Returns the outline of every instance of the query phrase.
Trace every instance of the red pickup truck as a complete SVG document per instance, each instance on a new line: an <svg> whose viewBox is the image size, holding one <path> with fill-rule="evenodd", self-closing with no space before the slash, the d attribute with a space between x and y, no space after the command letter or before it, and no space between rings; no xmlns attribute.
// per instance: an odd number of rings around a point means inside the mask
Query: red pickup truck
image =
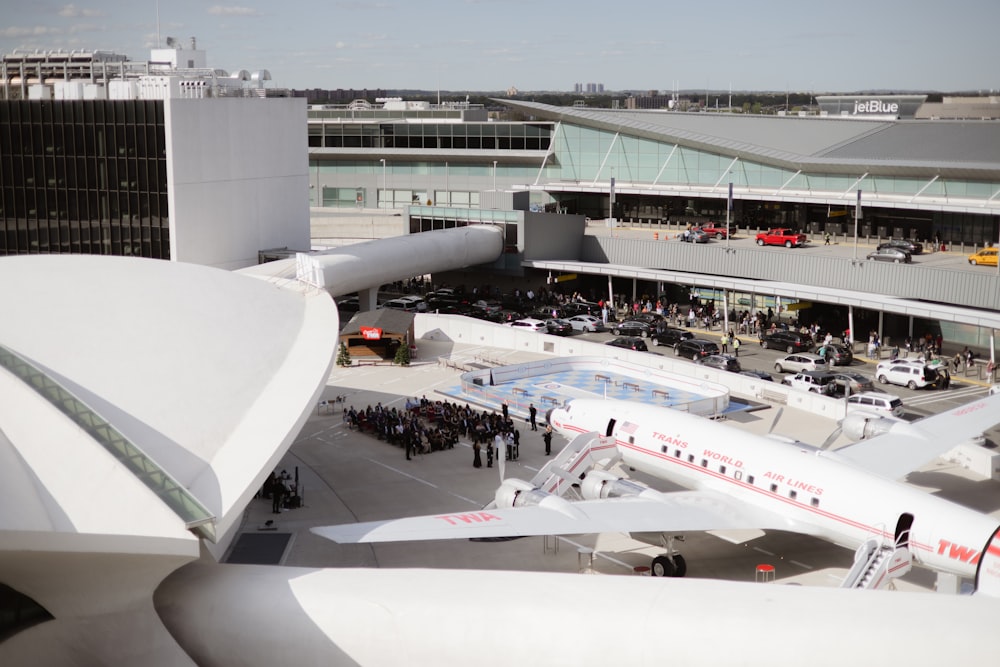
<svg viewBox="0 0 1000 667"><path fill-rule="evenodd" d="M756 242L758 246L771 245L782 245L788 248L795 247L799 247L805 244L808 240L806 235L790 229L785 229L779 228L756 234Z"/></svg>

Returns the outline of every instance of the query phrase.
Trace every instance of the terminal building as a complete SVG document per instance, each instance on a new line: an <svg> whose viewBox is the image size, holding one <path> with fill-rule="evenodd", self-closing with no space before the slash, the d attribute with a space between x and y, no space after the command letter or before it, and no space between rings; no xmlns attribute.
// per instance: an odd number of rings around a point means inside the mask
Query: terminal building
<svg viewBox="0 0 1000 667"><path fill-rule="evenodd" d="M150 61L133 62L123 55L98 51L16 52L3 56L0 72L0 255L75 253L146 257L196 263L231 269L257 264L260 251L274 248L309 249L308 174L305 156L305 102L270 87L267 70L229 72L208 67L204 50L168 39L169 48L154 49Z"/></svg>

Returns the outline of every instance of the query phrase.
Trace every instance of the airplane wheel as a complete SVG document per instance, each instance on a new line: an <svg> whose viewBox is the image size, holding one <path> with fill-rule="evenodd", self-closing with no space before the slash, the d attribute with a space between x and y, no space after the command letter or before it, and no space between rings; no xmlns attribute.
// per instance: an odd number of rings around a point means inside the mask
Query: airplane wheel
<svg viewBox="0 0 1000 667"><path fill-rule="evenodd" d="M687 568L686 562L682 555L676 554L674 557L675 574L674 572L673 577L685 577Z"/></svg>
<svg viewBox="0 0 1000 667"><path fill-rule="evenodd" d="M653 559L651 569L652 576L665 577L670 577L675 576L675 567L674 565L667 556L658 556Z"/></svg>

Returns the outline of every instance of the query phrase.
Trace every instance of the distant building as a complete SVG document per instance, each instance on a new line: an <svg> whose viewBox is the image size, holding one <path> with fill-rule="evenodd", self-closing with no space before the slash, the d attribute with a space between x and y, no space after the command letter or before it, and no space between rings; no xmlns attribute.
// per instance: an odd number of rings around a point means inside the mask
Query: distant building
<svg viewBox="0 0 1000 667"><path fill-rule="evenodd" d="M99 51L13 51L0 61L0 173L0 254L75 253L150 257L232 268L256 264L260 251L276 248L309 249L308 175L304 101L288 98L286 92L270 88L267 70L227 72L206 67L205 51L168 40L169 49L153 49L150 61L136 62L123 55Z"/></svg>

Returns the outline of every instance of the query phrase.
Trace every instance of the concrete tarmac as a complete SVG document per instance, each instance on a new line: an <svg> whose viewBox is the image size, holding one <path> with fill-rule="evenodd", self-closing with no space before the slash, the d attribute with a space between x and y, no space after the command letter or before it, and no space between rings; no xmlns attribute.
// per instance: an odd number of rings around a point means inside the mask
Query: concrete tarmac
<svg viewBox="0 0 1000 667"><path fill-rule="evenodd" d="M453 361L469 361L484 354L504 365L539 358L529 353L419 340L419 358L406 368L387 365L334 367L322 398L333 402L333 409L315 410L277 469L298 476L304 506L277 514L271 512L271 500L260 498L250 502L241 533L276 532L292 534L280 563L291 566L322 567L418 567L576 572L590 567L601 574L633 576L637 567L647 566L659 550L620 534L522 538L505 542L435 541L365 545L340 545L310 533L310 527L479 509L491 500L500 480L498 467L473 469L471 443L464 438L454 449L418 455L408 462L402 449L370 435L349 429L344 421L344 408L362 408L381 402L383 406L402 408L408 396L444 400L435 390L457 384L460 371L438 362L444 353ZM688 564L688 576L754 582L759 564L774 565L777 581L837 586L853 561L852 552L817 539L791 533L775 532L738 546L704 533L687 534L681 549ZM1000 483L975 477L955 464L937 460L909 478L920 487L1000 517ZM786 406L775 431L817 445L836 427L836 423ZM545 462L541 430L533 432L521 421L521 459L507 464L506 476L530 479ZM775 408L731 416L726 423L736 428L763 435L772 426ZM916 568L896 586L929 589L934 585L934 574ZM636 477L664 492L674 489L666 481ZM557 434L552 447L557 451L566 442Z"/></svg>

